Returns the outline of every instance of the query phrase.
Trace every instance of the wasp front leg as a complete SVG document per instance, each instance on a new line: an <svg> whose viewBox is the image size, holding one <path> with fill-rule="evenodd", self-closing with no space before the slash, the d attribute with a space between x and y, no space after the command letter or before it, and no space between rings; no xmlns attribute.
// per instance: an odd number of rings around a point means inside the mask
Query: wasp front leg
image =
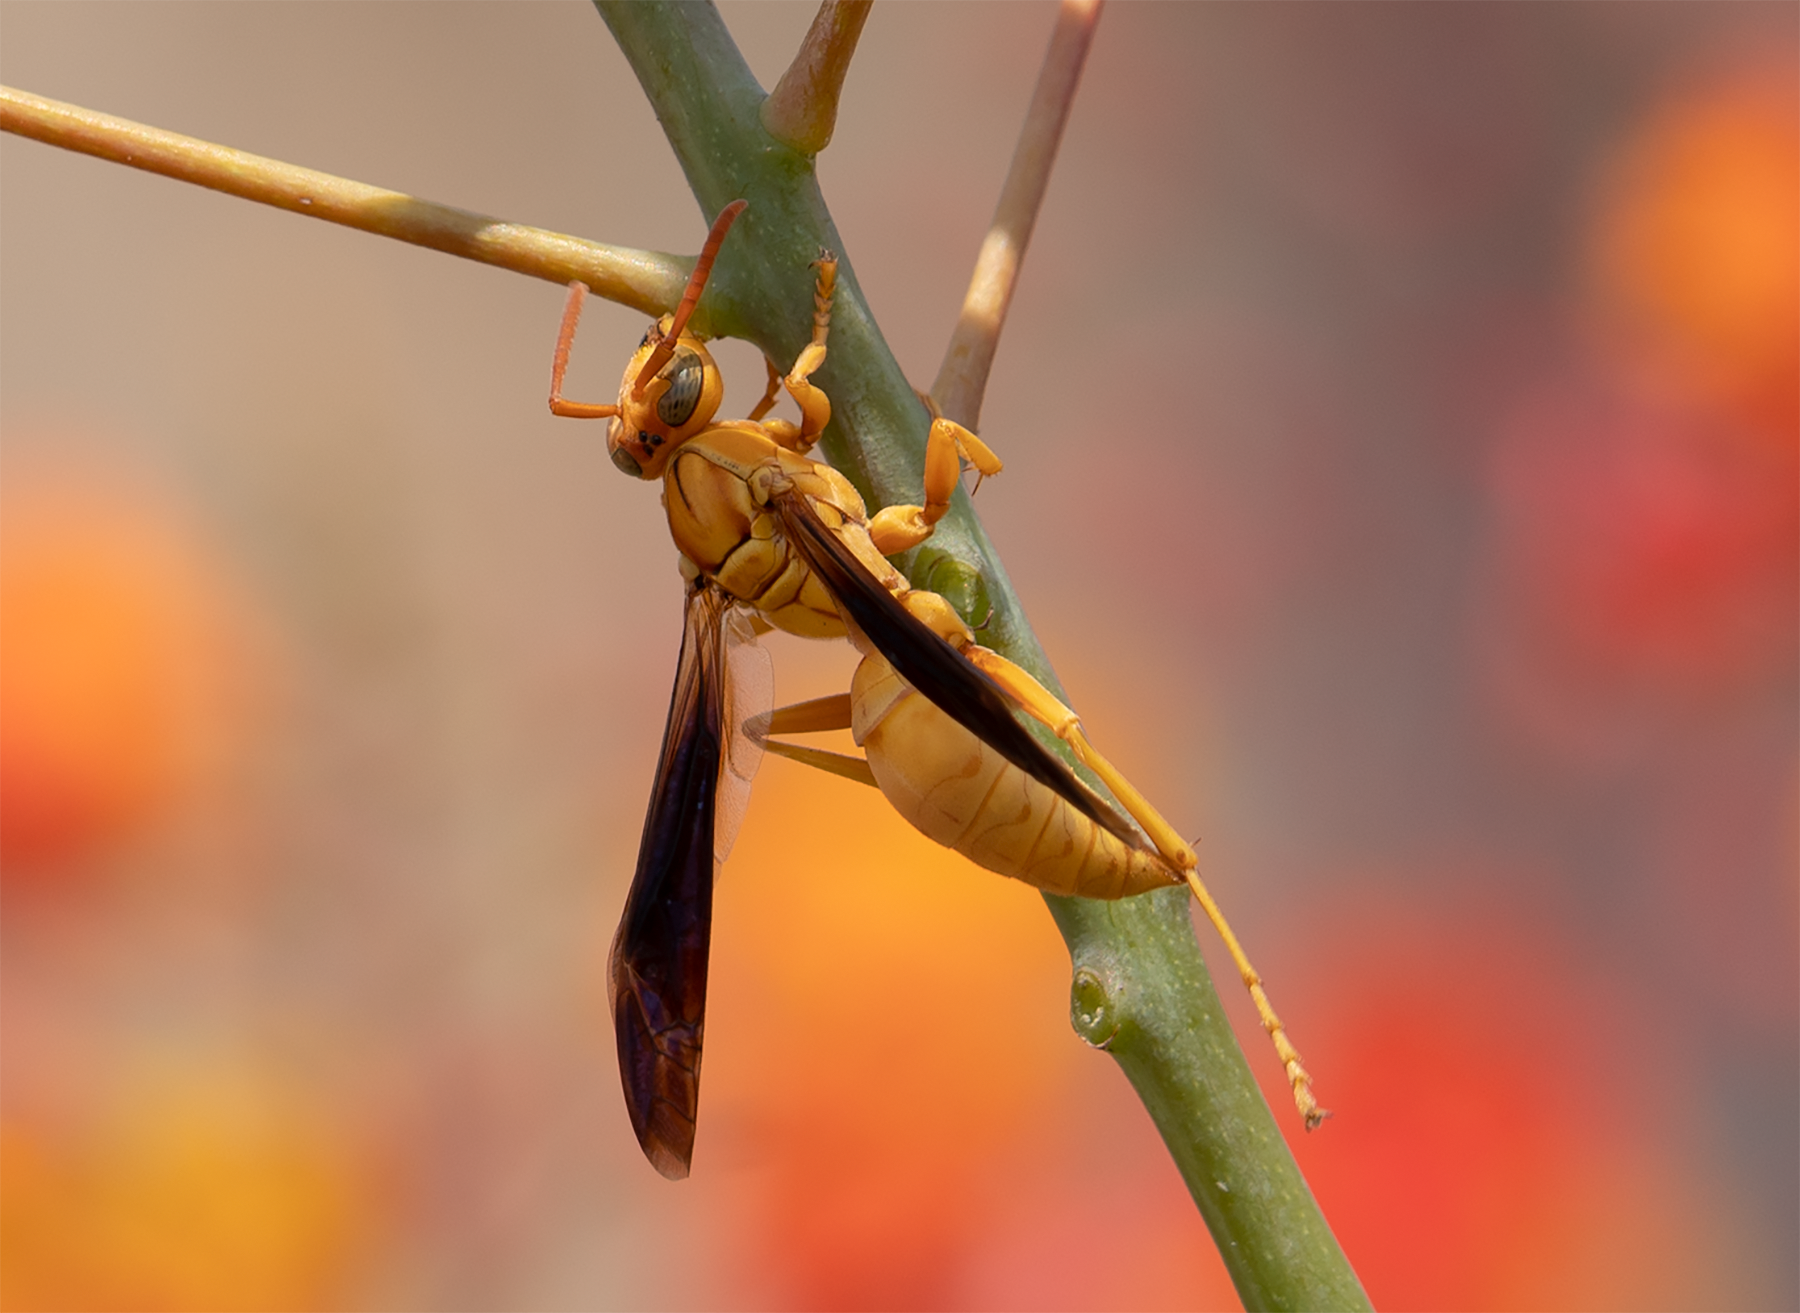
<svg viewBox="0 0 1800 1313"><path fill-rule="evenodd" d="M619 414L619 405L611 403L606 404L577 402L564 398L561 391L573 342L588 289L580 280L570 282L562 323L553 356L553 368L548 407L554 415L572 418L610 418Z"/></svg>
<svg viewBox="0 0 1800 1313"><path fill-rule="evenodd" d="M822 252L815 263L818 271L815 293L815 309L812 339L802 350L782 383L802 411L799 426L787 420L768 420L764 426L769 435L782 446L803 454L813 446L829 421L831 410L828 396L810 381L810 376L824 364L838 260L829 252ZM771 365L771 386L764 401L769 402L773 394L773 369ZM769 408L764 404L751 417L758 418Z"/></svg>
<svg viewBox="0 0 1800 1313"><path fill-rule="evenodd" d="M761 421L778 401L783 380L783 375L774 361L765 356L764 359L767 372L767 382L764 395L746 417L748 421L753 423Z"/></svg>
<svg viewBox="0 0 1800 1313"><path fill-rule="evenodd" d="M1000 459L972 431L945 417L934 418L928 434L924 474L924 505L893 505L882 509L870 520L869 531L882 555L892 556L915 547L931 535L936 524L947 511L965 461L974 466L982 478L997 474L1004 468Z"/></svg>

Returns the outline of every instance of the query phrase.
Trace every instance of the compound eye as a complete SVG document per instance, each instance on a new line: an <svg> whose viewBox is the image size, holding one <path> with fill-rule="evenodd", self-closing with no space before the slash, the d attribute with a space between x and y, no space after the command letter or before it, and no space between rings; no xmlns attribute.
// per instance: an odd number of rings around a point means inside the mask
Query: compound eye
<svg viewBox="0 0 1800 1313"><path fill-rule="evenodd" d="M696 353L690 350L678 350L664 373L671 385L657 402L656 409L658 418L671 429L678 429L690 419L701 396L705 379L705 364Z"/></svg>

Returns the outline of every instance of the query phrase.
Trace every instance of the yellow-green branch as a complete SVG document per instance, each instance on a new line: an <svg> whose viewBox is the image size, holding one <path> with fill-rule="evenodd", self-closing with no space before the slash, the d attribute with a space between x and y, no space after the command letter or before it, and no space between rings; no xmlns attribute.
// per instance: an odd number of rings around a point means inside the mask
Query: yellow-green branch
<svg viewBox="0 0 1800 1313"><path fill-rule="evenodd" d="M657 316L679 302L693 259L606 245L486 216L177 134L10 88L0 87L0 130L290 211L563 284L579 279L598 295Z"/></svg>

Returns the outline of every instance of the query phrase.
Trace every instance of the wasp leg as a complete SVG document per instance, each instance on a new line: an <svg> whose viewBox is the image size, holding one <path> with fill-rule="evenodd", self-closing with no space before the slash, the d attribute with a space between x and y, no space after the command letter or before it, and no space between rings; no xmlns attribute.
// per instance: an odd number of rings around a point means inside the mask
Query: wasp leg
<svg viewBox="0 0 1800 1313"><path fill-rule="evenodd" d="M843 693L775 709L747 718L744 722L744 731L756 743L763 744L771 734L813 733L849 729L852 723L851 694Z"/></svg>
<svg viewBox="0 0 1800 1313"><path fill-rule="evenodd" d="M801 421L798 426L787 420L771 421L765 425L766 432L783 446L802 454L812 447L829 421L831 410L827 395L810 382L810 376L825 362L837 263L835 256L822 252L817 264L818 272L815 299L814 327L811 341L800 353L782 384L800 407Z"/></svg>
<svg viewBox="0 0 1800 1313"><path fill-rule="evenodd" d="M767 751L822 771L876 787L876 780L864 758L767 739L766 735L773 733L808 733L848 729L851 724L851 694L841 693L777 709L760 719L751 732Z"/></svg>
<svg viewBox="0 0 1800 1313"><path fill-rule="evenodd" d="M879 787L865 758L771 740L763 744L767 752L784 757L815 769L873 787Z"/></svg>
<svg viewBox="0 0 1800 1313"><path fill-rule="evenodd" d="M964 656L995 680L1024 711L1047 726L1069 745L1079 760L1094 771L1156 846L1161 855L1184 878L1225 945L1257 1009L1261 1025L1270 1036L1291 1086L1296 1105L1310 1130L1330 1114L1319 1107L1311 1089L1311 1079L1264 990L1262 979L1252 966L1215 900L1198 874L1198 856L1136 788L1088 740L1077 716L1029 673L997 653L976 644L963 648Z"/></svg>
<svg viewBox="0 0 1800 1313"><path fill-rule="evenodd" d="M852 723L851 714L852 697L848 692L832 695L776 709L770 713L767 733L807 733L849 729Z"/></svg>
<svg viewBox="0 0 1800 1313"><path fill-rule="evenodd" d="M883 508L870 520L870 533L882 555L891 556L916 546L930 536L935 525L947 511L965 461L974 466L981 478L999 473L1004 466L994 452L973 433L951 419L934 418L928 434L924 473L924 506L898 505Z"/></svg>
<svg viewBox="0 0 1800 1313"><path fill-rule="evenodd" d="M767 371L767 382L764 395L746 418L751 422L760 421L773 407L778 399L782 382L782 375L774 361L765 356L765 364Z"/></svg>
<svg viewBox="0 0 1800 1313"><path fill-rule="evenodd" d="M564 399L561 390L573 341L587 292L585 284L577 280L571 282L553 359L553 371L549 399L549 408L553 414L564 417L583 418L609 418L619 414L619 405L575 402Z"/></svg>

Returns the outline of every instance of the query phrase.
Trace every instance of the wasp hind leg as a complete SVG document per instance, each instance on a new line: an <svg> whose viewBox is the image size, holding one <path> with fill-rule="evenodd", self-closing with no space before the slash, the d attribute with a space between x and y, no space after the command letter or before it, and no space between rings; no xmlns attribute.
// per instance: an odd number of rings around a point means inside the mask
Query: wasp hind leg
<svg viewBox="0 0 1800 1313"><path fill-rule="evenodd" d="M1148 836L1166 862L1182 876L1225 945L1255 1005L1261 1025L1269 1035L1291 1086L1295 1103L1309 1131L1330 1114L1319 1106L1311 1088L1311 1078L1268 999L1263 983L1198 872L1198 856L1127 778L1090 744L1076 715L1029 673L997 653L975 644L962 649L965 657L995 680L1024 711L1047 726L1069 745L1078 759L1096 774Z"/></svg>
<svg viewBox="0 0 1800 1313"><path fill-rule="evenodd" d="M851 696L843 693L777 709L769 713L765 721L747 727L766 751L819 770L874 787L878 787L870 768L864 758L769 739L767 735L823 732L851 728Z"/></svg>

